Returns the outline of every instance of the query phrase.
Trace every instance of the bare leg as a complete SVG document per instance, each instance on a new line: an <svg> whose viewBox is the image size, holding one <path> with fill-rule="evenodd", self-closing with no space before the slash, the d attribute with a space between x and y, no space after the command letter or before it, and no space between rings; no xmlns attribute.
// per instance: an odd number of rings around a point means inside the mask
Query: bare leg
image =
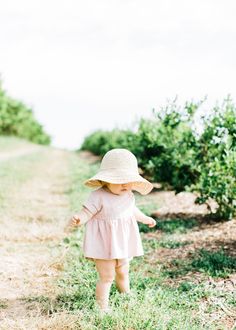
<svg viewBox="0 0 236 330"><path fill-rule="evenodd" d="M96 268L99 274L99 281L97 282L96 289L96 298L97 302L101 308L101 309L105 310L108 308L109 300L109 295L111 286L115 276L115 272L116 260L113 259L111 260L96 259L95 262Z"/></svg>
<svg viewBox="0 0 236 330"><path fill-rule="evenodd" d="M116 274L116 279L115 277L116 283L116 285L118 289L121 293L128 293L130 292L129 275L129 264L128 262L124 264L115 268Z"/></svg>

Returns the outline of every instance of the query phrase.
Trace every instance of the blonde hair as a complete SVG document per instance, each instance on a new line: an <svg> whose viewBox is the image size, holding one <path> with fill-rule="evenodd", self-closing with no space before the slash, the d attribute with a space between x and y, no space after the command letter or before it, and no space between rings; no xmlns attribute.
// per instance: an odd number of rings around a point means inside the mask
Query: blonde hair
<svg viewBox="0 0 236 330"><path fill-rule="evenodd" d="M100 180L99 181L101 185L101 187L107 186L108 182L107 182Z"/></svg>

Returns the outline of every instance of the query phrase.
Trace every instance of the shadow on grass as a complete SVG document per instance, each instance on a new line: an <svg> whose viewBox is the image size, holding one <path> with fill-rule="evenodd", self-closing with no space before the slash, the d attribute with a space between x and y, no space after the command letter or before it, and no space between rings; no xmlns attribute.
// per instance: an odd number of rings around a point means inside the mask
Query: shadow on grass
<svg viewBox="0 0 236 330"><path fill-rule="evenodd" d="M173 240L175 239L165 238L158 239L154 238L146 238L144 239L143 240L143 244L146 251L148 251L152 252L152 250L156 250L160 248L173 249L177 249L183 247L192 243L191 241L182 241L184 242Z"/></svg>
<svg viewBox="0 0 236 330"><path fill-rule="evenodd" d="M87 294L82 285L75 290L71 293L66 293L58 294L54 299L46 296L32 296L26 297L22 299L27 305L27 310L35 310L37 305L40 304L40 309L42 314L51 314L65 310L69 311L80 310L84 308L89 309L94 309L94 302L93 295Z"/></svg>
<svg viewBox="0 0 236 330"><path fill-rule="evenodd" d="M94 294L89 294L80 287L74 292L70 294L61 294L57 296L53 303L54 305L54 309L58 310L58 311L66 309L67 311L81 310L85 308L88 309L93 309L95 304L95 302L93 298Z"/></svg>
<svg viewBox="0 0 236 330"><path fill-rule="evenodd" d="M180 276L184 276L189 272L197 271L196 272L204 273L209 276L225 278L236 271L236 258L230 256L225 253L222 249L217 251L211 251L203 249L200 249L193 255L191 259L185 260L187 259L176 259L172 260L169 266L163 268L163 275L171 278L175 278Z"/></svg>
<svg viewBox="0 0 236 330"><path fill-rule="evenodd" d="M185 233L189 230L195 227L199 226L199 222L195 219L157 219L157 225L153 228L149 228L148 226L141 223L138 223L140 232L146 233L148 232L152 232L158 230L168 234L179 233Z"/></svg>
<svg viewBox="0 0 236 330"><path fill-rule="evenodd" d="M162 232L170 234L175 233L185 233L189 230L193 228L198 226L199 222L195 219L168 219L166 220L159 220L157 223L157 229L161 230Z"/></svg>

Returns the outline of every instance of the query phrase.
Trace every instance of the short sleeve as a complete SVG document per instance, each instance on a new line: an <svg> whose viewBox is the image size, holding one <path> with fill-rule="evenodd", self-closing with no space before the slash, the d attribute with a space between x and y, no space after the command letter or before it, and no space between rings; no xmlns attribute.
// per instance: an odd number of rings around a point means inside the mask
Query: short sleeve
<svg viewBox="0 0 236 330"><path fill-rule="evenodd" d="M76 214L77 218L79 218L79 225L80 225L84 224L90 220L93 216L84 206L80 212Z"/></svg>
<svg viewBox="0 0 236 330"><path fill-rule="evenodd" d="M100 211L102 207L101 204L101 199L98 192L97 191L93 191L88 198L83 204L84 207L89 210L92 215L94 215Z"/></svg>

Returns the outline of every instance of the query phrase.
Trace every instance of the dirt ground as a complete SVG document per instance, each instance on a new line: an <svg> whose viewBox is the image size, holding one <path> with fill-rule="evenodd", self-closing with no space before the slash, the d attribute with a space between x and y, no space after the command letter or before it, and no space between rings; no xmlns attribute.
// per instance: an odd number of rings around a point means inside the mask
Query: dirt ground
<svg viewBox="0 0 236 330"><path fill-rule="evenodd" d="M212 200L210 200L208 204L199 205L194 203L197 195L189 192L182 192L176 195L174 191L154 191L150 196L152 202L162 206L151 214L157 219L185 219L186 222L190 219L195 219L198 224L185 234L183 234L177 239L181 239L181 241L192 242L185 250L196 250L202 248L208 249L213 251L222 248L231 256L236 257L236 219L228 221L211 220L209 216L211 210L215 211L217 208L217 203ZM181 247L182 252L184 253L184 247ZM157 231L156 236L160 235Z"/></svg>

